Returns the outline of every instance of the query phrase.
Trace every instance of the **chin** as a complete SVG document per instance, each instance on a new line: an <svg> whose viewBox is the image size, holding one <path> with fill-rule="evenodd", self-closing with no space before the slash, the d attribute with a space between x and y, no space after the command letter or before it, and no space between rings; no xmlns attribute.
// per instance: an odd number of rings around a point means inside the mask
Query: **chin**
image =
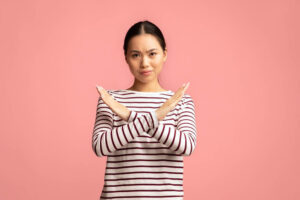
<svg viewBox="0 0 300 200"><path fill-rule="evenodd" d="M139 78L138 80L143 83L148 83L153 81L153 78L151 77L147 77L143 78Z"/></svg>

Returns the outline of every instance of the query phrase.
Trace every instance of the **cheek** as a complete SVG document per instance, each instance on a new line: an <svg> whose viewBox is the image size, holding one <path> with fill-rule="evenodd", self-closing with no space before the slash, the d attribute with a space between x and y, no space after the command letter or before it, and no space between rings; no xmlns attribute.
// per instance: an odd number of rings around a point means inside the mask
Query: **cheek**
<svg viewBox="0 0 300 200"><path fill-rule="evenodd" d="M138 74L138 72L139 68L137 64L133 63L129 63L129 67L132 74Z"/></svg>
<svg viewBox="0 0 300 200"><path fill-rule="evenodd" d="M162 68L161 65L159 68L158 66L155 70L155 71L157 75L161 72Z"/></svg>
<svg viewBox="0 0 300 200"><path fill-rule="evenodd" d="M164 63L162 59L158 59L153 62L153 67L155 67L155 70L159 70L160 71L163 66Z"/></svg>
<svg viewBox="0 0 300 200"><path fill-rule="evenodd" d="M159 75L162 69L162 66L160 65L156 65L154 66L153 67L154 71L157 77Z"/></svg>

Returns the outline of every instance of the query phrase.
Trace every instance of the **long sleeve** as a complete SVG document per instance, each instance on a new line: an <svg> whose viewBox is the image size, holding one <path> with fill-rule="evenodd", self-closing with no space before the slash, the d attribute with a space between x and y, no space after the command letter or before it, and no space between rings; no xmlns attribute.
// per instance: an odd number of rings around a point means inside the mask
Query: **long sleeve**
<svg viewBox="0 0 300 200"><path fill-rule="evenodd" d="M194 150L196 146L196 132L197 134L196 126L196 122L194 106L194 102L190 95L186 95L187 99L180 108L177 127L171 125L159 123L158 127L149 130L148 133L151 136L157 139L162 144L178 154L185 156L190 156Z"/></svg>
<svg viewBox="0 0 300 200"><path fill-rule="evenodd" d="M158 121L154 110L150 111L138 117L137 112L132 110L131 110L128 122L124 125L116 127L113 126L113 112L103 101L100 96L99 98L97 108L96 116L93 133L92 140L92 147L95 154L99 157L106 156L111 154L134 139L134 138L142 133L154 128L158 127Z"/></svg>

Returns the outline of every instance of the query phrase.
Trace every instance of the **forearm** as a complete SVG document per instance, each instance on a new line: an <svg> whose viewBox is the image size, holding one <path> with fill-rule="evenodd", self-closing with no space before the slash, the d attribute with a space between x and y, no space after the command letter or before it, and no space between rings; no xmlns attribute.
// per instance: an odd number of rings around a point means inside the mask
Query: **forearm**
<svg viewBox="0 0 300 200"><path fill-rule="evenodd" d="M191 155L195 148L196 144L196 131L194 128L188 127L184 127L184 128L180 130L177 128L171 125L159 124L158 128L151 129L147 132L150 136L154 138L163 145L177 154L184 155L182 156L187 156Z"/></svg>
<svg viewBox="0 0 300 200"><path fill-rule="evenodd" d="M179 107L178 121L176 125L159 123L158 128L150 129L147 133L152 137L171 150L181 155L188 156L194 151L196 144L196 124L194 108L194 104L192 100L188 101Z"/></svg>
<svg viewBox="0 0 300 200"><path fill-rule="evenodd" d="M146 132L158 126L158 122L153 120L155 115L153 111L148 112L138 117L136 111L131 111L129 118L133 120L121 126L115 127L111 124L107 126L105 121L101 120L96 122L93 135L93 148L96 155L100 157L109 155L127 144L132 141L135 137L139 136L144 132Z"/></svg>
<svg viewBox="0 0 300 200"><path fill-rule="evenodd" d="M115 114L119 116L122 120L127 121L128 121L129 117L131 113L131 110L130 110L124 105L120 103L111 97L110 97L108 101L106 103Z"/></svg>

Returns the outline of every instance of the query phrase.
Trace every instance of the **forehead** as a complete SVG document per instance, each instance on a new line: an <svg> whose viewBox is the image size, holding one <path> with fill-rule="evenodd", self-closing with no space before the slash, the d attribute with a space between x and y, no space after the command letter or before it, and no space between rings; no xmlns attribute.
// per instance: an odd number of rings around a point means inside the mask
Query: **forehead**
<svg viewBox="0 0 300 200"><path fill-rule="evenodd" d="M156 37L150 34L140 34L142 35L133 36L135 37L131 38L128 44L128 49L129 51L133 50L146 52L147 51L151 49L155 49L159 50L161 48L159 43Z"/></svg>

